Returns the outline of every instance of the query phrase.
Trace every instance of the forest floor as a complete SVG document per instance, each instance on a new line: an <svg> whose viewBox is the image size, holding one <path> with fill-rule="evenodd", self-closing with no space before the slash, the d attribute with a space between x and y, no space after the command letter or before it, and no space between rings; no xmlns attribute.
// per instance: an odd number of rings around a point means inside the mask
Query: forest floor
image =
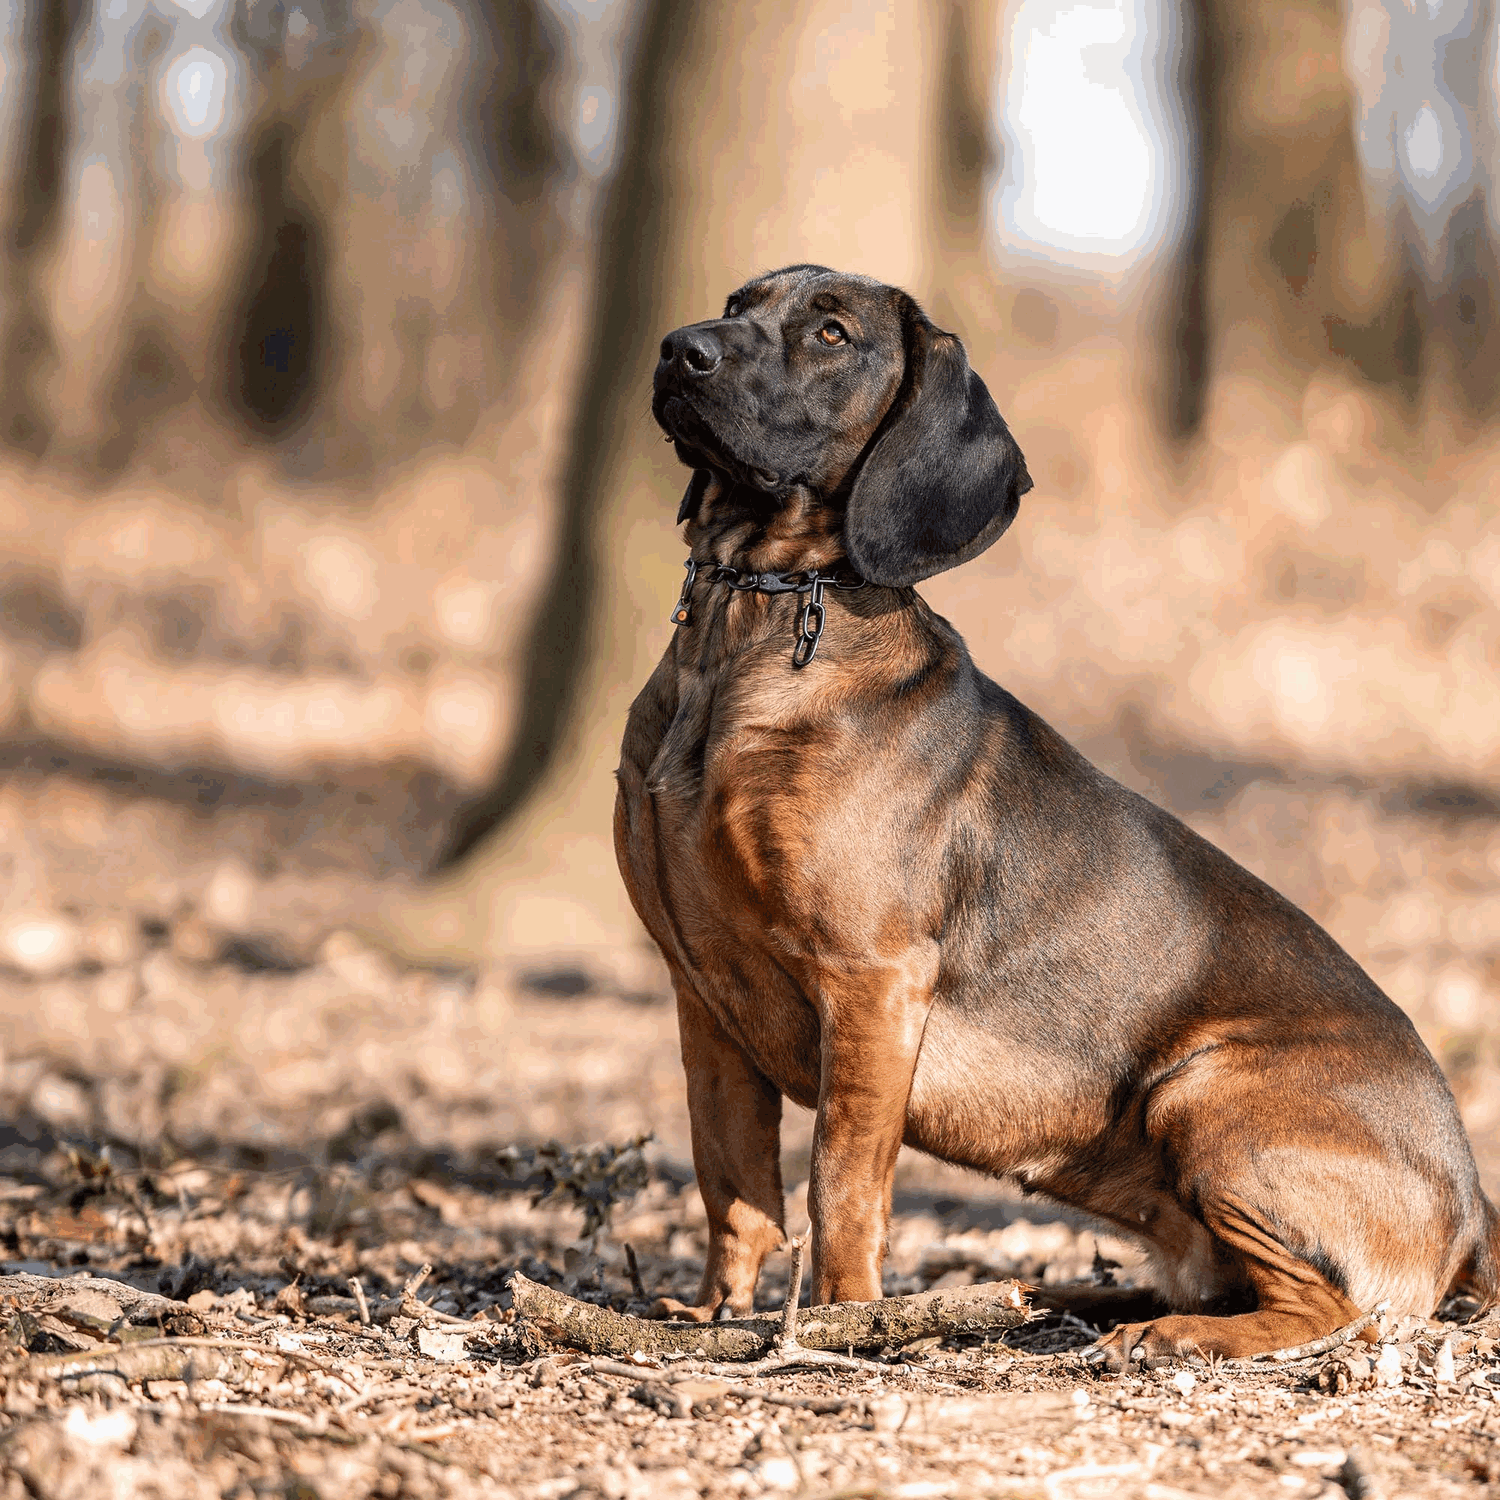
<svg viewBox="0 0 1500 1500"><path fill-rule="evenodd" d="M885 1352L876 1369L679 1380L675 1403L658 1399L673 1368L622 1375L579 1353L517 1335L506 1284L512 1271L622 1310L645 1311L639 1295L691 1294L705 1251L702 1209L687 1168L672 1010L662 997L596 992L566 996L567 977L403 974L346 940L297 974L187 965L164 946L146 955L144 980L126 987L107 970L28 989L53 1045L10 1053L4 1076L8 1142L0 1154L0 1345L0 1497L60 1500L214 1497L516 1496L531 1500L749 1494L922 1497L1439 1496L1500 1492L1500 1322L1398 1329L1384 1364L1332 1355L1277 1371L1175 1370L1100 1376L1079 1358L1094 1332L1065 1315L1044 1315L1002 1336ZM1130 1248L1041 1203L914 1158L902 1165L886 1290L896 1294L1015 1275L1042 1283L1088 1278L1101 1264L1126 1281L1138 1261ZM612 1223L587 1238L575 1195L533 1203L541 1178L530 1152L496 1159L497 1106L517 1137L628 1140L647 1122L658 1125L637 1181L618 1183ZM377 1310L427 1264L422 1315L361 1321L350 1278ZM805 1176L807 1120L789 1121L788 1181ZM784 1300L787 1257L775 1257L762 1283L764 1307ZM56 1046L71 997L81 1028L70 1060ZM805 1220L805 1186L792 1187L789 1223ZM168 1055L192 1016L191 1057ZM10 1011L24 1027L19 980Z"/></svg>
<svg viewBox="0 0 1500 1500"><path fill-rule="evenodd" d="M162 843L164 824L46 781L0 800L0 846L23 850L73 902L0 935L0 1500L93 1500L518 1496L518 1500L746 1495L941 1497L1430 1497L1500 1493L1500 1320L1393 1328L1380 1361L1337 1353L1271 1371L1198 1368L1101 1375L1079 1357L1096 1330L1045 1313L1003 1335L875 1352L874 1369L786 1371L736 1379L642 1366L639 1377L517 1330L508 1287L513 1272L624 1311L695 1290L705 1251L703 1210L692 1180L674 1012L656 961L634 950L594 968L557 960L468 971L403 968L351 935L271 919L299 908L295 878L245 898L205 824L200 845ZM1500 825L1491 813L1461 821L1349 787L1260 778L1192 820L1328 923L1413 1014L1456 1085L1488 1188L1500 1185L1500 1070L1487 1007L1463 1013L1455 965L1484 993L1500 962L1489 913L1500 896ZM1057 1207L910 1154L899 1165L886 1290L892 1295L1013 1277L1042 1285L1137 1273L1139 1253ZM624 1145L649 1132L603 1230L585 1235L588 1163L567 1191L537 1203L550 1139L559 1173L589 1141ZM783 1135L789 1229L805 1227L810 1117L790 1107ZM428 1265L419 1316L379 1310ZM788 1258L774 1256L762 1280L762 1307L784 1301ZM144 881L169 870L185 892L148 903ZM351 1280L377 1314L362 1321Z"/></svg>

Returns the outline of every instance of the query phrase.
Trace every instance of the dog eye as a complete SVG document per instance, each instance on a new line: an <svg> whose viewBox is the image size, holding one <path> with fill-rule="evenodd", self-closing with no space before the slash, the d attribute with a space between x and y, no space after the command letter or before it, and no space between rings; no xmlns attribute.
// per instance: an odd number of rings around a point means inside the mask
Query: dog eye
<svg viewBox="0 0 1500 1500"><path fill-rule="evenodd" d="M726 305L724 316L731 319L739 316L742 309L740 300L732 298Z"/></svg>
<svg viewBox="0 0 1500 1500"><path fill-rule="evenodd" d="M818 337L825 345L834 346L847 342L847 334L839 323L831 321L824 324L818 331Z"/></svg>

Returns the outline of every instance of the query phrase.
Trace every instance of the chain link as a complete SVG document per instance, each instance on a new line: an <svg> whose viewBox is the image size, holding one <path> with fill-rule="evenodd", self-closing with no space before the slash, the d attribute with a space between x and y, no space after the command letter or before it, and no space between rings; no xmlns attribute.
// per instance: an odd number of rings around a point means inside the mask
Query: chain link
<svg viewBox="0 0 1500 1500"><path fill-rule="evenodd" d="M793 651L792 659L794 668L800 669L810 663L816 654L826 619L826 610L823 600L824 587L829 580L820 575L814 575L809 592L809 596L800 613L798 624L798 638Z"/></svg>

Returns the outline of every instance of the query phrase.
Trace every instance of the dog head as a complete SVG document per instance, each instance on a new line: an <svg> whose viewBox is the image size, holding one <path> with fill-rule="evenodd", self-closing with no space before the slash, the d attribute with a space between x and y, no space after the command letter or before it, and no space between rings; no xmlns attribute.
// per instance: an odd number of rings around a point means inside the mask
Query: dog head
<svg viewBox="0 0 1500 1500"><path fill-rule="evenodd" d="M1021 451L957 338L936 328L908 294L878 282L813 266L794 266L754 279L729 297L722 317L680 328L664 338L654 380L653 415L694 472L678 520L692 517L713 474L782 502L798 489L843 512L843 544L853 566L870 582L902 587L957 565L985 550L1007 528L1031 483Z"/></svg>

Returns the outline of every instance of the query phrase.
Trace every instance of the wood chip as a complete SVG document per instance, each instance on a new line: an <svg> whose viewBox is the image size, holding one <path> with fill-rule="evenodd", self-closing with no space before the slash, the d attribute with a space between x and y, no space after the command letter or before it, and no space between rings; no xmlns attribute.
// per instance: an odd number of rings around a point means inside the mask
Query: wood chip
<svg viewBox="0 0 1500 1500"><path fill-rule="evenodd" d="M466 1335L462 1330L449 1327L433 1328L421 1327L416 1330L419 1353L442 1362L457 1362L466 1358Z"/></svg>

